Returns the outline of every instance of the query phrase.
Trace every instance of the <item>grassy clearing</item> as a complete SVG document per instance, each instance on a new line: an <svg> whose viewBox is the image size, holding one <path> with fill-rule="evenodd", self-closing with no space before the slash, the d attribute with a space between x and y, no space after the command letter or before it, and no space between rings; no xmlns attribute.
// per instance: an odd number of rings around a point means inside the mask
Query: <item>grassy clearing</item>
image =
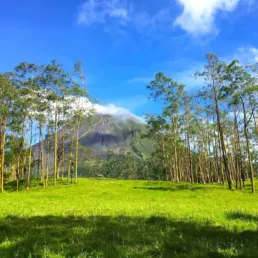
<svg viewBox="0 0 258 258"><path fill-rule="evenodd" d="M254 195L250 194L250 185L243 191L230 191L225 187L214 185L205 185L174 184L166 182L133 181L80 179L78 185L67 185L63 183L56 187L43 188L36 185L28 192L24 190L18 193L13 191L14 185L9 184L5 193L0 196L0 257L258 257L258 194Z"/></svg>

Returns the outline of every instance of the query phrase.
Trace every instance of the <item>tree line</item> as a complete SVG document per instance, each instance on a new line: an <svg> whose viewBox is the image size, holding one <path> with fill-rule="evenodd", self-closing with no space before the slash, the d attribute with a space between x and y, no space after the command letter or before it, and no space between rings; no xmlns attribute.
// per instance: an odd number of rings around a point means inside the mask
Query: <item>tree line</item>
<svg viewBox="0 0 258 258"><path fill-rule="evenodd" d="M156 157L139 158L135 153L128 151L124 151L119 154L115 154L112 150L109 150L106 159L95 158L81 164L78 170L78 177L107 178L111 178L129 180L165 180L164 169L161 164L159 159Z"/></svg>
<svg viewBox="0 0 258 258"><path fill-rule="evenodd" d="M246 179L250 179L252 193L256 192L254 178L257 174L257 146L258 126L257 122L258 108L258 87L257 80L258 64L242 65L237 59L229 63L222 62L215 54L206 54L207 61L202 71L195 72L195 79L201 79L203 86L200 91L187 91L187 86L177 82L161 73L157 74L147 87L150 93L150 99L161 102L163 109L159 115L147 114L148 133L144 136L156 141L156 150L152 155L161 161L164 171L165 179L175 182L204 183L226 183L229 189L242 189Z"/></svg>
<svg viewBox="0 0 258 258"><path fill-rule="evenodd" d="M27 190L30 186L30 179L38 173L42 186L48 186L50 177L53 177L53 185L57 185L57 178L66 176L77 184L79 170L79 176L94 176L98 174L114 178L165 180L176 182L203 183L214 183L227 184L229 189L242 189L247 179L251 181L251 191L255 193L255 184L254 179L257 173L258 108L258 102L257 98L258 88L257 82L258 64L241 65L236 59L230 63L222 62L215 54L206 54L206 64L202 70L195 73L195 78L203 83L203 87L198 91L188 91L186 86L159 72L147 87L150 98L162 104L162 111L158 114L146 114L147 130L142 137L150 138L155 145L155 150L148 159L140 159L128 152L115 155L110 151L106 160L91 160L85 168L80 162L80 154L88 155L89 150L80 144L80 127L86 122L88 126L95 111L89 106L85 105L84 100L90 100L86 87L82 61L76 62L72 72L66 72L63 66L54 61L46 65L37 65L24 62L15 67L13 71L0 74L0 190L4 191L4 182L9 179L16 179L18 189L20 179L26 180Z"/></svg>
<svg viewBox="0 0 258 258"><path fill-rule="evenodd" d="M16 66L12 72L0 73L0 178L1 182L0 187L2 193L4 190L4 182L9 178L16 179L18 188L19 180L23 178L26 179L26 185L28 190L30 186L30 179L33 175L31 170L36 168L43 186L47 186L49 182L49 174L53 175L53 184L56 185L57 181L56 179L64 176L65 170L68 170L68 177L73 176L77 184L78 159L80 146L79 141L79 128L85 121L86 117L90 117L94 111L90 106L86 112L82 100L84 98L89 98L85 85L85 78L83 74L83 65L81 61L76 62L72 72L66 72L61 64L54 60L50 64L44 65L39 65L23 62ZM65 142L69 137L70 143L69 150L65 150ZM69 155L65 155L68 151ZM53 163L49 161L53 159Z"/></svg>

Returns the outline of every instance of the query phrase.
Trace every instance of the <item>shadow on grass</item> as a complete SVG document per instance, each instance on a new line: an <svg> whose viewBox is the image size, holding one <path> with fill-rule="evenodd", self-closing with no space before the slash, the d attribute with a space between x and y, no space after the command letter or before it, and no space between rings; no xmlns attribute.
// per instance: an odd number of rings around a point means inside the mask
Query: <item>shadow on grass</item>
<svg viewBox="0 0 258 258"><path fill-rule="evenodd" d="M4 186L4 191L9 192L17 192L17 181L13 181L6 183ZM26 190L27 186L26 184L26 180L24 179L19 181L18 191L22 191ZM30 183L30 187L35 187L40 186L40 180L34 179L32 179Z"/></svg>
<svg viewBox="0 0 258 258"><path fill-rule="evenodd" d="M227 218L230 220L233 220L238 219L244 221L251 221L258 222L258 216L253 215L249 214L247 214L239 212L232 212L227 214Z"/></svg>
<svg viewBox="0 0 258 258"><path fill-rule="evenodd" d="M169 191L173 192L177 190L173 187L132 187L135 189L151 190L156 191Z"/></svg>
<svg viewBox="0 0 258 258"><path fill-rule="evenodd" d="M17 192L17 183L16 181L12 181L7 183L4 185L4 191L11 193L12 192ZM43 186L43 185L40 181L40 179L31 179L30 184L30 190L31 188L35 188L37 187L42 188ZM24 179L23 179L19 181L19 185L18 190L19 192L28 190L27 189L27 181ZM68 179L64 179L63 181L60 179L58 179L57 182L57 184L61 186L62 185L68 185L71 183L66 180ZM50 187L54 185L53 182L53 178L50 178L48 184Z"/></svg>
<svg viewBox="0 0 258 258"><path fill-rule="evenodd" d="M83 217L64 217L46 216L42 217L38 216L29 218L9 217L0 220L0 257L52 257L56 255L64 257L165 257L258 257L258 231L247 231L240 233L230 232L223 228L209 225L199 225L194 223L179 221L174 221L161 217L152 217L148 218L138 217L128 217L124 216L116 217L101 216Z"/></svg>
<svg viewBox="0 0 258 258"><path fill-rule="evenodd" d="M154 186L156 185L152 183L152 185L151 186L141 187L134 187L134 189L140 189L158 191L171 191L171 192L188 190L195 191L201 190L204 191L209 191L214 189L218 189L218 186L207 185L203 185L201 186L196 184L194 185L187 184L183 185L178 185L174 184L170 187L166 186Z"/></svg>

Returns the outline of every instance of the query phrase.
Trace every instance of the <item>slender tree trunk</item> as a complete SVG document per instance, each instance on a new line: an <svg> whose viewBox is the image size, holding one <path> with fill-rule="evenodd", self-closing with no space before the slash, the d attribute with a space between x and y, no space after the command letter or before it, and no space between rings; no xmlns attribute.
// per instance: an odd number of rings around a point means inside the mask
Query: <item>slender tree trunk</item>
<svg viewBox="0 0 258 258"><path fill-rule="evenodd" d="M209 173L210 181L213 185L214 181L214 177L213 162L214 156L212 159L211 143L211 139L210 132L209 129L207 133L208 140L207 138L208 144L208 155Z"/></svg>
<svg viewBox="0 0 258 258"><path fill-rule="evenodd" d="M71 174L71 168L73 156L73 152L74 140L75 136L74 135L75 133L73 129L72 134L72 136L70 150L70 154L68 168L67 180L69 181Z"/></svg>
<svg viewBox="0 0 258 258"><path fill-rule="evenodd" d="M23 134L23 148L25 148L27 154L28 144L27 146L26 133L26 126L24 123ZM26 163L27 155L23 155L23 159L21 160L23 160L22 165L23 167L21 175L21 178L24 178Z"/></svg>
<svg viewBox="0 0 258 258"><path fill-rule="evenodd" d="M16 171L16 189L18 193L19 190L19 183L20 169L20 156L18 159Z"/></svg>
<svg viewBox="0 0 258 258"><path fill-rule="evenodd" d="M162 158L163 162L163 165L165 169L166 173L166 179L168 182L169 178L169 174L167 166L166 162L167 164L166 160L165 147L164 141L162 138L162 148L163 160Z"/></svg>
<svg viewBox="0 0 258 258"><path fill-rule="evenodd" d="M46 183L45 181L46 186L48 185L49 171L49 163L50 149L49 134L48 132L47 139L47 150L46 165Z"/></svg>
<svg viewBox="0 0 258 258"><path fill-rule="evenodd" d="M227 156L225 144L224 137L223 127L221 123L220 115L219 104L216 92L214 92L215 94L215 99L216 111L217 119L218 131L220 135L220 139L222 152L224 164L226 176L227 176L228 186L231 191L232 189L232 183L231 176L229 168L228 158Z"/></svg>
<svg viewBox="0 0 258 258"><path fill-rule="evenodd" d="M254 174L252 162L252 155L250 149L250 142L248 129L248 125L246 113L245 106L243 99L241 97L243 111L244 115L244 132L246 140L246 145L248 157L248 161L250 177L252 190L252 193L255 193L254 176Z"/></svg>
<svg viewBox="0 0 258 258"><path fill-rule="evenodd" d="M255 193L254 176L254 173L252 163L252 157L250 149L250 145L249 134L248 130L246 126L244 126L245 136L246 140L246 144L248 156L248 161L250 176L252 191L252 193Z"/></svg>
<svg viewBox="0 0 258 258"><path fill-rule="evenodd" d="M79 123L77 127L76 138L76 146L75 161L75 181L76 185L78 181L77 177L78 175L78 156L79 140L79 126L80 128Z"/></svg>
<svg viewBox="0 0 258 258"><path fill-rule="evenodd" d="M41 178L42 174L41 176L41 138L39 133L38 151L38 156L37 169L38 167L37 172L37 184L38 182L39 176L41 180Z"/></svg>
<svg viewBox="0 0 258 258"><path fill-rule="evenodd" d="M29 190L30 184L31 167L32 149L32 132L33 134L32 129L32 123L33 123L31 119L30 124L30 146L29 153L28 168L27 183L27 190Z"/></svg>
<svg viewBox="0 0 258 258"><path fill-rule="evenodd" d="M186 107L186 130L187 146L188 160L189 168L189 172L192 185L194 182L193 170L192 165L191 148L190 144L189 129L189 122L188 111L188 107Z"/></svg>
<svg viewBox="0 0 258 258"><path fill-rule="evenodd" d="M58 139L57 150L57 176L55 177L60 178L60 166L62 153L61 152L62 138L60 136L60 130L58 127L58 131L57 135Z"/></svg>
<svg viewBox="0 0 258 258"><path fill-rule="evenodd" d="M204 178L202 164L201 160L201 156L200 147L198 149L199 154L198 152L198 157L199 171L200 178L202 182L202 184L205 184L205 179Z"/></svg>
<svg viewBox="0 0 258 258"><path fill-rule="evenodd" d="M177 184L179 182L178 171L178 158L177 147L176 130L176 120L173 116L172 120L173 124L173 138L174 142L173 140L174 148L174 179Z"/></svg>
<svg viewBox="0 0 258 258"><path fill-rule="evenodd" d="M221 170L220 161L218 149L217 139L216 130L214 127L214 144L215 156L215 160L216 164L217 172L218 183L221 183ZM213 117L213 121L214 123L214 119Z"/></svg>
<svg viewBox="0 0 258 258"><path fill-rule="evenodd" d="M62 180L63 182L64 174L64 164L65 150L64 137L65 139L64 134L64 128L62 128Z"/></svg>
<svg viewBox="0 0 258 258"><path fill-rule="evenodd" d="M54 186L56 186L57 170L57 156L58 140L57 123L57 111L58 113L57 107L57 103L56 101L55 116L55 124L54 141L54 175L53 173Z"/></svg>
<svg viewBox="0 0 258 258"><path fill-rule="evenodd" d="M206 127L207 127L204 133L203 147L204 151L204 161L203 159L206 174L205 179L206 179L206 183L210 183L210 175L209 166L209 162L208 157L209 159L208 150L208 137L209 139L208 130L208 117L207 119L207 123Z"/></svg>
<svg viewBox="0 0 258 258"><path fill-rule="evenodd" d="M7 117L3 117L1 126L0 131L0 157L1 175L1 193L5 192L4 191L4 174L5 156L5 150L6 132L6 127Z"/></svg>
<svg viewBox="0 0 258 258"><path fill-rule="evenodd" d="M41 183L42 181L44 188L45 186L45 164L44 155L45 157L44 153L45 151L44 144L44 140L42 134L42 127L40 124L40 140L41 156Z"/></svg>
<svg viewBox="0 0 258 258"><path fill-rule="evenodd" d="M239 184L240 189L242 189L241 178L241 172L242 174L240 161L241 159L241 154L239 138L238 125L236 110L236 107L234 107L234 139L235 155L235 159L236 175L236 179L235 177L236 183L236 189L238 189L238 182Z"/></svg>

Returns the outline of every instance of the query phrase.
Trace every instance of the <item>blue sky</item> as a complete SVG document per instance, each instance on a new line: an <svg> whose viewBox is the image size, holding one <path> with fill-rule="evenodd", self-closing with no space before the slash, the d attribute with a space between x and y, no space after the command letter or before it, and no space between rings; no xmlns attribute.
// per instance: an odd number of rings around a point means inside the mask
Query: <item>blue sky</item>
<svg viewBox="0 0 258 258"><path fill-rule="evenodd" d="M206 52L214 52L227 61L237 57L243 62L258 62L258 0L152 0L64 0L22 0L1 0L0 29L1 33L0 42L0 71L8 71L21 61L34 62L40 64L47 63L54 59L63 64L68 69L72 69L74 61L81 59L84 63L88 90L93 97L105 104L110 103L126 108L138 115L148 112L155 112L157 107L148 99L147 84L157 72L161 71L179 81L185 83L188 89L192 90L201 86L199 81L194 80L189 76L203 66L205 61L204 56Z"/></svg>

